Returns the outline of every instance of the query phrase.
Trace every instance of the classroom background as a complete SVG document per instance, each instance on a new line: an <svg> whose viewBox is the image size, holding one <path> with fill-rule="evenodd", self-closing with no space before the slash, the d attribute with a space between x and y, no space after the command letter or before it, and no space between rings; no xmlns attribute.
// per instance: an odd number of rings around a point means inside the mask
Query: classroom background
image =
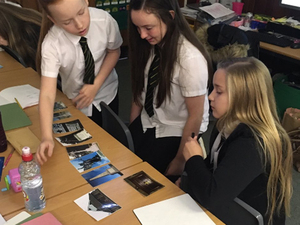
<svg viewBox="0 0 300 225"><path fill-rule="evenodd" d="M116 68L119 78L119 115L124 122L128 124L131 104L131 86L129 62L127 56L127 42L128 44L126 26L127 18L126 5L127 1L125 0L119 5L123 7L118 14L111 8L112 15L115 12L115 18L119 19L119 21L124 21L119 24L124 41L122 48L122 53L120 59L117 64ZM286 16L288 17L292 16L296 19L300 20L300 15L299 11L287 8L280 7L279 2L281 0L241 0L244 4L243 9L243 13L251 12L254 14L262 14L277 18ZM260 59L269 67L273 75L280 73L289 73L299 69L300 63L300 59L292 59L284 56L278 57L278 55L262 50L259 55ZM292 225L299 224L300 212L300 174L293 169L293 184L294 190L291 205L291 217L287 218L286 225ZM41 11L41 9L36 0L16 0L14 1L20 3L23 7L35 9ZM208 145L211 128L214 124L214 119L211 117L208 131L203 136L206 147ZM100 8L102 7L99 0L90 0L90 6L96 6ZM196 3L196 0L179 0L180 5L182 6L186 3ZM300 98L296 96L296 98Z"/></svg>

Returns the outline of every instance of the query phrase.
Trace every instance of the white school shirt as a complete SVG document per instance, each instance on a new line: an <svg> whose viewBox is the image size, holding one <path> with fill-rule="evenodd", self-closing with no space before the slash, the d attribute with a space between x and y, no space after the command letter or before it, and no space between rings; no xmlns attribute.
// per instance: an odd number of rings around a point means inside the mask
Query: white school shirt
<svg viewBox="0 0 300 225"><path fill-rule="evenodd" d="M207 62L201 52L185 38L181 38L182 43L179 44L179 64L178 62L174 64L173 78L171 84L171 98L167 98L159 108L156 108L155 102L158 88L156 87L154 94L154 114L150 119L144 107L143 108L141 114L141 118L144 131L145 132L147 128L156 128L156 138L174 136L181 136L188 117L188 113L185 102L185 97L192 97L205 95L203 115L202 122L198 133L206 132L209 121L209 106L207 94L207 87L208 77ZM145 70L144 90L141 96L141 103L144 105L148 79L148 72L152 61L154 57L154 53L152 52L146 65Z"/></svg>
<svg viewBox="0 0 300 225"><path fill-rule="evenodd" d="M63 29L55 25L49 30L42 44L42 51L41 72L43 76L56 78L60 74L62 81L62 89L69 99L72 99L76 97L84 84L83 81L85 66L84 56L79 41L81 37L68 33ZM90 50L93 56L95 63L95 75L97 75L106 55L106 49L116 49L120 47L123 41L117 23L110 14L103 10L94 8L89 8L90 16L90 25L88 33L85 35ZM100 111L101 111L99 103L103 101L108 104L115 98L118 88L118 78L115 69L113 69L102 85L95 97L91 105L81 110L85 115L90 116L92 115L92 104Z"/></svg>

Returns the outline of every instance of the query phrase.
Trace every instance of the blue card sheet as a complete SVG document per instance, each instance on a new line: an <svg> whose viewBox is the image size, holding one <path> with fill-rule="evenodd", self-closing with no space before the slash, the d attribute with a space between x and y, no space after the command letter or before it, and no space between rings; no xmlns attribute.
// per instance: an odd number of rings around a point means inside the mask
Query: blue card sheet
<svg viewBox="0 0 300 225"><path fill-rule="evenodd" d="M1 180L2 173L4 162L4 157L0 157L0 182Z"/></svg>

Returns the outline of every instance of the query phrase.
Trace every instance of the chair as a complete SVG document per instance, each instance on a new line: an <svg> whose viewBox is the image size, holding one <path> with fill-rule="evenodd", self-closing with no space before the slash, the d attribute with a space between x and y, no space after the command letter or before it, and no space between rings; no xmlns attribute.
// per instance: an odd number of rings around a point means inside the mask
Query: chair
<svg viewBox="0 0 300 225"><path fill-rule="evenodd" d="M26 68L27 66L25 62L21 56L15 51L8 46L1 45L0 47L3 49L11 56L20 63Z"/></svg>
<svg viewBox="0 0 300 225"><path fill-rule="evenodd" d="M57 89L61 91L62 93L62 85L61 78L60 74L58 74L57 81Z"/></svg>
<svg viewBox="0 0 300 225"><path fill-rule="evenodd" d="M235 198L234 201L243 208L250 214L252 214L250 215L249 216L249 220L251 220L254 225L264 225L263 217L262 216L259 212L249 205L240 199L239 198ZM252 215L252 217L250 216Z"/></svg>
<svg viewBox="0 0 300 225"><path fill-rule="evenodd" d="M115 138L126 147L132 151L133 153L134 151L134 146L130 130L128 128L116 113L114 113L112 109L105 103L104 102L100 102L101 111L102 115L102 128Z"/></svg>

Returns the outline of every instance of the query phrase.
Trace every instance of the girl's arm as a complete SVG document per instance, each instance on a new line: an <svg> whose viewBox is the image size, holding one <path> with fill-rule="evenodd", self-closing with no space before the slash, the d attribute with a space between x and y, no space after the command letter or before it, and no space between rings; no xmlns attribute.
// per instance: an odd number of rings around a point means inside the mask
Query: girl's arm
<svg viewBox="0 0 300 225"><path fill-rule="evenodd" d="M222 149L219 151L226 151L225 155L214 172L212 172L206 165L201 155L201 149L198 144L193 140L187 142L184 150L185 157L187 161L185 165L185 170L188 176L188 182L190 190L195 198L200 204L209 209L213 209L217 210L220 204L225 204L231 201L241 193L249 184L260 176L265 177L260 179L267 179L263 173L264 171L263 165L257 145L256 140L253 138L248 136L244 137L238 137L229 144L226 149ZM186 151L191 153L186 153Z"/></svg>
<svg viewBox="0 0 300 225"><path fill-rule="evenodd" d="M202 96L192 97L186 97L185 99L185 103L187 107L188 113L188 117L185 125L183 131L181 142L177 153L175 157L171 162L168 167L165 174L168 175L181 175L184 169L185 161L183 155L183 148L186 142L193 132L196 136L199 132L200 126L202 121L204 105L205 95L200 95Z"/></svg>
<svg viewBox="0 0 300 225"><path fill-rule="evenodd" d="M81 109L86 107L90 105L93 101L97 93L106 79L109 75L115 66L119 58L120 54L120 48L118 48L113 50L107 49L107 53L105 59L104 59L99 72L95 78L94 83L95 84L85 84L78 94L72 101L76 104L76 108Z"/></svg>
<svg viewBox="0 0 300 225"><path fill-rule="evenodd" d="M56 89L57 79L43 76L41 78L41 84L39 102L40 125L41 135L41 142L37 150L36 157L37 160L41 165L47 161L46 150L48 153L48 157L51 157L53 153L54 144L52 132L53 114L53 110L56 94Z"/></svg>
<svg viewBox="0 0 300 225"><path fill-rule="evenodd" d="M130 123L132 123L140 114L142 110L142 106L140 105L138 105L134 102L132 102L130 117Z"/></svg>

